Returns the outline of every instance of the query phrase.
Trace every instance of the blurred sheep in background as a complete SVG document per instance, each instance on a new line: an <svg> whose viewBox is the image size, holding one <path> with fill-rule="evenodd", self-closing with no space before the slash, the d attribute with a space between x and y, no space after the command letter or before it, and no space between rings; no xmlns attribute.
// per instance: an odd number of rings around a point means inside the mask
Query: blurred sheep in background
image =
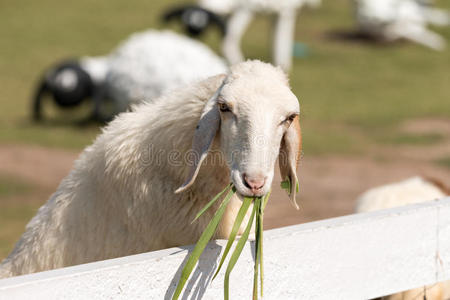
<svg viewBox="0 0 450 300"><path fill-rule="evenodd" d="M394 41L400 39L405 39L410 40L436 50L444 50L446 42L441 36L427 28L428 24L440 26L445 26L450 24L450 19L449 15L446 11L438 9L432 7L430 1L424 0L354 0L356 12L356 19L357 25L360 31L368 35L388 41Z"/></svg>
<svg viewBox="0 0 450 300"><path fill-rule="evenodd" d="M199 5L218 14L229 14L230 16L228 21L226 34L222 46L223 54L230 63L234 64L245 60L240 47L241 38L255 14L275 14L277 15L273 40L273 63L278 66L281 66L285 71L289 71L292 66L292 54L294 42L295 25L297 12L304 6L309 6L316 7L321 4L321 0L280 0L276 1L270 0L244 0L240 1L234 0L199 0Z"/></svg>
<svg viewBox="0 0 450 300"><path fill-rule="evenodd" d="M84 101L91 98L94 102L93 118L102 121L108 120L114 115L127 109L131 104L156 98L166 91L227 71L227 66L224 61L205 45L187 37L168 31L147 30L143 32L133 34L108 55L97 57L83 57L78 60L63 62L47 71L37 90L33 106L34 119L39 121L42 117L41 107L43 96L47 93L51 94L56 104L64 109L79 105ZM102 105L107 98L113 102L113 111L106 113L102 110Z"/></svg>
<svg viewBox="0 0 450 300"><path fill-rule="evenodd" d="M357 203L356 212L366 212L379 210L428 201L443 198L450 194L450 190L442 183L434 179L416 176L405 180L373 188L367 191L358 198Z"/></svg>
<svg viewBox="0 0 450 300"><path fill-rule="evenodd" d="M151 30L134 34L119 46L119 48L110 55L109 64L109 69L106 79L108 95L118 101L125 101L126 104L139 102L157 97L166 91L215 75L226 72L228 68L223 59L218 56L204 44L184 36L168 31L161 31Z"/></svg>
<svg viewBox="0 0 450 300"><path fill-rule="evenodd" d="M166 21L179 17L187 33L197 36L202 32L211 24L219 24L220 28L222 25L221 16L228 16L226 28L220 30L224 35L224 39L222 45L222 52L230 64L240 63L244 60L240 45L242 37L255 14L276 14L275 31L273 41L273 63L278 66L281 66L285 71L289 71L292 66L292 58L294 42L294 34L297 11L304 6L308 6L317 7L321 4L321 0L281 0L277 1L269 0L199 0L199 6L192 6L178 7L168 12L163 16Z"/></svg>

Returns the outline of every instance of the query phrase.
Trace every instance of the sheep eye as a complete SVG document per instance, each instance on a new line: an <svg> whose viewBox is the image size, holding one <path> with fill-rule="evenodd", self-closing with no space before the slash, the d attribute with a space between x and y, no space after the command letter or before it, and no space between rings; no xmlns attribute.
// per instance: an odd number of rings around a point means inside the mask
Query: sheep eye
<svg viewBox="0 0 450 300"><path fill-rule="evenodd" d="M287 124L290 124L295 118L297 115L298 114L293 114L289 116L281 123Z"/></svg>
<svg viewBox="0 0 450 300"><path fill-rule="evenodd" d="M230 109L228 105L224 103L218 103L219 109L222 112L229 112L230 110Z"/></svg>
<svg viewBox="0 0 450 300"><path fill-rule="evenodd" d="M287 119L287 121L292 122L295 118L297 115L295 114L290 115Z"/></svg>

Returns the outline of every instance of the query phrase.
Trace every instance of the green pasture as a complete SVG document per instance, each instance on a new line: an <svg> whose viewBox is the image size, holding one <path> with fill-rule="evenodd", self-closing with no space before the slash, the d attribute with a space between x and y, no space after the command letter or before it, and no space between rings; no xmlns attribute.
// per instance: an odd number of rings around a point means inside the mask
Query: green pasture
<svg viewBox="0 0 450 300"><path fill-rule="evenodd" d="M297 58L291 75L291 85L301 101L305 148L305 153L313 154L326 153L346 153L361 149L362 145L372 142L384 142L383 133L388 132L391 137L400 121L413 118L448 117L450 113L450 51L437 52L409 43L399 43L392 46L352 41L336 38L341 33L349 32L353 25L351 1L343 0L325 0L323 6L317 10L305 9L300 13L297 24L296 40L307 46L307 57ZM184 1L135 1L101 0L58 1L52 0L34 1L17 0L0 3L0 22L0 143L30 143L48 146L80 149L91 142L98 132L98 125L75 125L70 122L59 122L36 125L29 121L30 98L37 79L45 68L61 59L86 55L100 55L108 52L131 33L148 28L163 28L159 18L164 9ZM269 59L271 46L270 35L272 19L268 18L257 18L244 38L243 46L245 54L251 58ZM215 50L219 50L217 35L211 32L205 39ZM450 41L450 28L436 29ZM356 131L363 131L364 144L352 134ZM439 5L450 7L450 2L440 1Z"/></svg>

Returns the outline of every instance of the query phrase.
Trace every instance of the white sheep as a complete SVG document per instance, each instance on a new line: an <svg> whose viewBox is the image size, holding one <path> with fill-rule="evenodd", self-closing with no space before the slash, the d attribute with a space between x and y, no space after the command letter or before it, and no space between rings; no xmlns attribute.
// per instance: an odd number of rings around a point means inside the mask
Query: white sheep
<svg viewBox="0 0 450 300"><path fill-rule="evenodd" d="M356 8L356 19L359 30L364 33L389 41L401 39L407 39L426 46L436 50L443 50L445 47L445 40L438 34L426 28L428 24L444 26L450 24L450 19L448 13L442 10L436 9L422 3L418 0L353 0Z"/></svg>
<svg viewBox="0 0 450 300"><path fill-rule="evenodd" d="M273 40L273 63L282 67L285 71L289 71L292 65L292 56L295 26L297 10L299 10L306 5L317 7L321 2L321 0L244 0L240 1L234 0L199 0L199 4L203 7L219 14L231 14L227 24L227 28L222 48L224 55L230 63L234 64L244 60L244 57L240 48L240 41L254 14L277 14L277 20L275 26L275 32Z"/></svg>
<svg viewBox="0 0 450 300"><path fill-rule="evenodd" d="M190 223L202 207L231 181L237 190L214 237L227 238L243 196L264 195L271 189L275 163L278 156L282 177L291 181L290 199L295 203L296 170L301 148L298 100L289 88L287 76L279 69L259 61L248 61L232 67L229 74L218 75L172 92L150 102L141 104L132 111L121 114L107 126L93 144L85 149L71 171L45 205L41 207L10 255L0 265L0 278L35 272L176 246L195 243L217 209L217 204L209 210L195 223Z"/></svg>
<svg viewBox="0 0 450 300"><path fill-rule="evenodd" d="M142 32L134 33L109 54L105 56L91 57L83 57L77 62L64 63L47 72L44 84L54 95L58 94L59 103L69 99L75 106L87 98L94 98L95 104L94 117L98 119L108 118L111 111L106 114L102 111L102 105L105 99L113 100L115 105L113 113L124 111L131 104L146 100L152 99L171 89L182 86L213 75L226 72L228 68L224 60L217 55L204 44L188 37L169 31L146 30ZM40 119L41 88L40 86L35 102L35 119ZM91 80L83 80L77 67L87 73ZM78 94L73 95L74 89L78 85L84 85Z"/></svg>
<svg viewBox="0 0 450 300"><path fill-rule="evenodd" d="M403 181L389 184L374 188L367 191L358 198L357 203L356 212L360 213L385 209L443 198L450 194L450 190L445 185L438 181L430 178L414 177ZM450 298L450 282L445 282L411 290L384 297L381 299L394 300L409 300L418 299L439 300L446 300Z"/></svg>
<svg viewBox="0 0 450 300"><path fill-rule="evenodd" d="M446 191L442 185L438 185L436 181L430 181L432 180L416 176L406 180L385 185L368 190L358 198L356 210L358 212L365 212L396 207L415 203L424 202L430 200L442 198L446 196Z"/></svg>
<svg viewBox="0 0 450 300"><path fill-rule="evenodd" d="M221 73L225 73L228 69L223 59L219 57L203 43L167 30L165 31L148 30L143 32L133 34L109 55L108 66L105 82L107 89L107 94L119 101L125 101L129 104L139 102L145 99L152 99L159 96L166 91Z"/></svg>

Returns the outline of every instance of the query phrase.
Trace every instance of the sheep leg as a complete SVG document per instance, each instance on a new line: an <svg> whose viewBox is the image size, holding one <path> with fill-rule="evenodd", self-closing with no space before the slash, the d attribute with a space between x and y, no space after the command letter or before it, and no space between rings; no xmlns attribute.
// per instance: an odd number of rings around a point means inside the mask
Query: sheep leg
<svg viewBox="0 0 450 300"><path fill-rule="evenodd" d="M240 62L244 60L244 57L240 48L240 43L243 35L253 17L252 11L243 8L239 9L232 14L227 24L226 35L223 42L222 49L224 55L230 64L235 64Z"/></svg>
<svg viewBox="0 0 450 300"><path fill-rule="evenodd" d="M410 24L408 25L398 24L398 26L392 26L389 30L392 35L396 35L398 36L426 46L430 48L438 51L442 51L445 47L445 40L439 35L431 31L420 25Z"/></svg>
<svg viewBox="0 0 450 300"><path fill-rule="evenodd" d="M292 65L292 57L294 34L296 18L296 10L292 9L286 9L280 12L276 22L274 35L273 42L273 49L274 61L275 65L281 66L286 72L289 71Z"/></svg>

